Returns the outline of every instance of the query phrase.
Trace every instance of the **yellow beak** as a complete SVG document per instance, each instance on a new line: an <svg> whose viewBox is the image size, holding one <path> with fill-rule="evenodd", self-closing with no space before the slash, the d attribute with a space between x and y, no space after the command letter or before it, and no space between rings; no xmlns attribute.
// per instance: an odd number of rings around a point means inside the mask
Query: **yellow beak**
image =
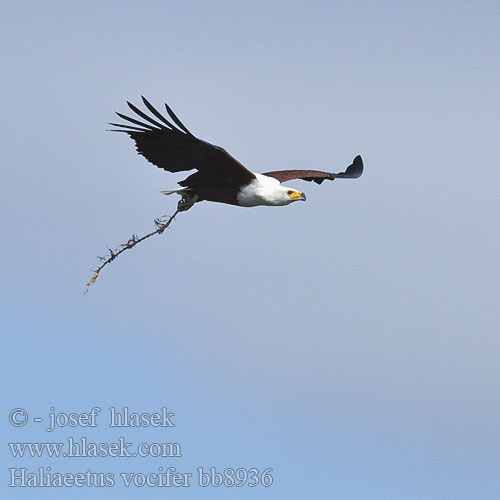
<svg viewBox="0 0 500 500"><path fill-rule="evenodd" d="M291 191L293 192L289 194L290 198L295 201L300 200L305 201L306 199L306 197L304 193L299 191Z"/></svg>

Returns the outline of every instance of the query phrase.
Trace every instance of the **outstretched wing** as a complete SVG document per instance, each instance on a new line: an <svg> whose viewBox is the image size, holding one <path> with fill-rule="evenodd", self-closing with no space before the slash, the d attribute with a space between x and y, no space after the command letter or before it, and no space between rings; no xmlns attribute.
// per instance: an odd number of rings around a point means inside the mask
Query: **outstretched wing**
<svg viewBox="0 0 500 500"><path fill-rule="evenodd" d="M144 104L152 116L147 114L129 102L127 102L129 107L142 121L117 112L119 117L134 125L115 123L109 124L120 128L113 131L126 132L135 142L137 151L151 163L169 172L189 171L194 169L207 174L212 173L225 176L233 181L243 184L250 182L256 176L222 148L196 138L183 124L166 103L165 107L171 121L164 116L145 98L141 96Z"/></svg>
<svg viewBox="0 0 500 500"><path fill-rule="evenodd" d="M280 183L294 179L301 179L309 182L313 181L318 184L320 184L325 180L333 180L336 178L348 178L352 179L360 177L363 172L363 162L361 156L357 155L354 159L352 164L348 166L344 172L340 173L331 173L313 170L288 170L268 172L263 174L278 179Z"/></svg>

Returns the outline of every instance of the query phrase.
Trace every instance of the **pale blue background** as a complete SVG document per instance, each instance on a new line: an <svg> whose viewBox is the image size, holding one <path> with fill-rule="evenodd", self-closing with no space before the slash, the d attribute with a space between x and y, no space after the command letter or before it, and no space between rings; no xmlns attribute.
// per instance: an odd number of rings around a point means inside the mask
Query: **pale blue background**
<svg viewBox="0 0 500 500"><path fill-rule="evenodd" d="M2 499L108 498L482 500L500 498L499 186L500 182L500 4L496 1L352 2L115 2L2 2L1 23L2 77L2 174L0 205L2 215ZM165 235L147 241L109 266L88 295L81 295L99 255L136 233L150 232L153 218L174 211L176 200L159 195L181 178L156 169L136 154L128 137L104 131L129 99L138 104L142 93L158 106L167 100L193 133L228 150L253 171L293 168L343 169L358 152L365 159L365 175L358 180L315 185L296 182L308 195L307 202L280 208L248 209L205 203L180 216ZM61 411L89 411L94 405L156 412L163 405L176 413L176 429L117 432L105 428L73 433L108 442L123 434L131 441L179 441L183 446L183 459L30 459L10 458L6 441L60 441L71 434L67 429L49 435L34 423L17 430L8 426L7 411L21 405L33 416L46 416L50 405ZM274 485L268 489L37 489L8 489L8 467L51 466L53 471L153 471L170 465L191 473L197 466L274 468Z"/></svg>

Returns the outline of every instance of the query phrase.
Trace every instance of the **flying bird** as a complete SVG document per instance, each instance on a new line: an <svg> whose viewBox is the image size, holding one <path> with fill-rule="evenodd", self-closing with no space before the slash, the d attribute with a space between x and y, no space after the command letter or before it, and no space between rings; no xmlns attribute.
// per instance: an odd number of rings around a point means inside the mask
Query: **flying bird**
<svg viewBox="0 0 500 500"><path fill-rule="evenodd" d="M289 170L273 171L260 174L249 170L222 148L204 141L194 136L184 125L166 103L165 107L170 120L160 113L145 97L141 98L150 115L127 101L129 107L142 121L120 113L116 113L120 118L135 125L115 123L109 124L119 128L112 131L126 132L135 142L137 151L151 163L169 172L196 171L178 183L182 188L161 192L166 195L177 194L181 196L178 206L178 211L188 210L196 203L204 200L246 207L263 206L283 206L298 201L306 201L304 192L280 184L294 179L299 179L320 184L325 180L340 178L354 179L360 177L363 171L363 162L361 156L356 156L351 164L342 173L332 173L314 170Z"/></svg>

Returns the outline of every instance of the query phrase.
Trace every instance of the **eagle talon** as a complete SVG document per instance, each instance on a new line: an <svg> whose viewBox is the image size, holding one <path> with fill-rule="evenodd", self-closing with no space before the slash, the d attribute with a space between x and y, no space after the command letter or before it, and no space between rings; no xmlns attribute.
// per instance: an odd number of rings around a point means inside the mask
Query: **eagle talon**
<svg viewBox="0 0 500 500"><path fill-rule="evenodd" d="M193 197L182 197L180 201L178 203L178 211L186 211L190 209L194 204L197 200Z"/></svg>

